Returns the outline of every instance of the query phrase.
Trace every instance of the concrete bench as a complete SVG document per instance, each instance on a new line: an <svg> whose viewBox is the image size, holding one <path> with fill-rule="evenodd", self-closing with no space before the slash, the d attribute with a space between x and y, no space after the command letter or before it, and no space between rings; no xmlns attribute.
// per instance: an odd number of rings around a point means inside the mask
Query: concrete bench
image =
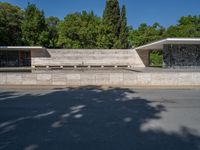
<svg viewBox="0 0 200 150"><path fill-rule="evenodd" d="M47 69L47 66L45 65L38 65L36 66L32 66L32 69L40 69L38 70L43 69L41 70L46 69Z"/></svg>
<svg viewBox="0 0 200 150"><path fill-rule="evenodd" d="M56 65L54 66L50 65L52 66L48 66L49 69L54 70L58 70L63 69L63 66Z"/></svg>
<svg viewBox="0 0 200 150"><path fill-rule="evenodd" d="M131 66L126 64L110 65L105 64L101 65L87 64L82 65L78 64L71 65L71 64L69 65L62 65L64 66L60 65L39 65L33 66L31 67L35 70L63 70L61 69L65 70L80 69L104 69L102 68L106 69L121 68L121 69L126 68L131 68Z"/></svg>

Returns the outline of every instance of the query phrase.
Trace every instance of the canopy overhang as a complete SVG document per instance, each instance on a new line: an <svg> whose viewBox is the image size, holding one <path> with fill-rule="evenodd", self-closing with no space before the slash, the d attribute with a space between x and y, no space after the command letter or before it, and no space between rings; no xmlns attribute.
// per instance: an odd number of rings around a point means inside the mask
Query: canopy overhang
<svg viewBox="0 0 200 150"><path fill-rule="evenodd" d="M41 50L46 49L44 47L40 46L0 46L0 50L10 50L14 51L12 50L16 51L20 51L21 50L26 51L37 50Z"/></svg>
<svg viewBox="0 0 200 150"><path fill-rule="evenodd" d="M183 44L190 45L200 45L200 38L169 38L165 39L158 41L147 44L133 49L138 50L162 50L165 44L181 44L185 45Z"/></svg>

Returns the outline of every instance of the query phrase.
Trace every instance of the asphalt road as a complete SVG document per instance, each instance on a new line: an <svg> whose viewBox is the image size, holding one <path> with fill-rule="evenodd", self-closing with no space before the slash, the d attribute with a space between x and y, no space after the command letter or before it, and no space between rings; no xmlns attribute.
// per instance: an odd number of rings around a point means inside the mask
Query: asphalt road
<svg viewBox="0 0 200 150"><path fill-rule="evenodd" d="M80 88L57 89L51 90L40 89L28 90L0 90L0 150L200 150L200 89L194 89L129 89L111 88L89 87L82 87Z"/></svg>

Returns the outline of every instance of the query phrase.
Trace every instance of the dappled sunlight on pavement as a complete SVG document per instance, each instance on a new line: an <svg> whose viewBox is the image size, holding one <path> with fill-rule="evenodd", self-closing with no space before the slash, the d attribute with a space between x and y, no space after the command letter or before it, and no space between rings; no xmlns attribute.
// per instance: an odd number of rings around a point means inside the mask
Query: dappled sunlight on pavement
<svg viewBox="0 0 200 150"><path fill-rule="evenodd" d="M178 92L182 97L191 98L193 95L200 96L199 91L194 91L190 94L191 91L178 91L174 92L169 90L136 90L125 88L113 88L91 87L80 87L78 88L73 88L50 90L38 90L0 91L0 97L2 101L0 101L0 149L7 150L42 150L46 149L50 150L59 149L82 150L84 149L91 150L108 150L112 149L119 150L128 150L132 149L151 150L159 149L166 150L200 150L200 127L197 127L196 123L200 123L200 118L197 109L191 109L195 106L200 106L200 103L194 98L189 100L194 103L189 105L190 109L184 107L188 104L187 99L183 100L176 100L174 99ZM183 113L185 110L189 110L191 114L197 114L193 117ZM187 118L181 119L183 114ZM171 97L166 95L171 94Z"/></svg>

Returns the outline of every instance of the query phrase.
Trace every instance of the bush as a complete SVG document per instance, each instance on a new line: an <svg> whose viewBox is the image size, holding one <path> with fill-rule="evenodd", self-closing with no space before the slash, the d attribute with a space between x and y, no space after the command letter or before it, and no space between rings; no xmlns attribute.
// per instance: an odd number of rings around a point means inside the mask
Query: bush
<svg viewBox="0 0 200 150"><path fill-rule="evenodd" d="M150 52L150 66L157 67L162 67L163 61L163 55L162 51L160 51L154 50Z"/></svg>

